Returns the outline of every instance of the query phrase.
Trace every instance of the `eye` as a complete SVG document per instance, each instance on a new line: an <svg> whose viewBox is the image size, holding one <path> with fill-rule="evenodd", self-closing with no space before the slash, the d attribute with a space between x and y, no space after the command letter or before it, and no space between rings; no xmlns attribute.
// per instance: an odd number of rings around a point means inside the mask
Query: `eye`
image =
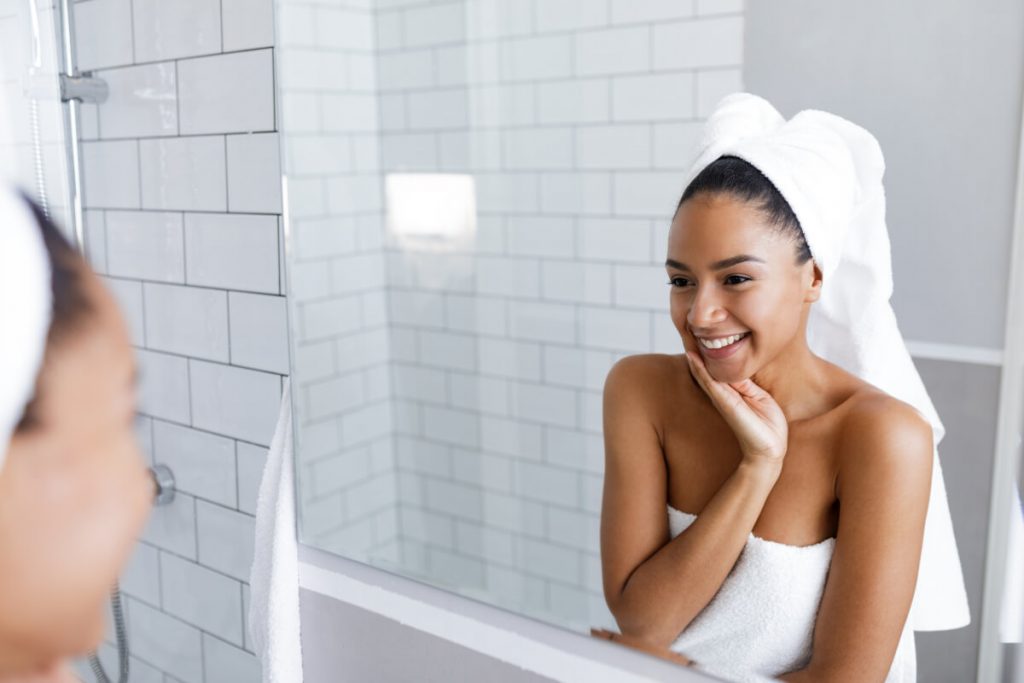
<svg viewBox="0 0 1024 683"><path fill-rule="evenodd" d="M746 276L738 275L731 275L726 278L726 284L741 284L752 279ZM671 279L667 284L679 287L685 287L690 281L685 278L677 277ZM677 282L681 282L683 284L677 284Z"/></svg>

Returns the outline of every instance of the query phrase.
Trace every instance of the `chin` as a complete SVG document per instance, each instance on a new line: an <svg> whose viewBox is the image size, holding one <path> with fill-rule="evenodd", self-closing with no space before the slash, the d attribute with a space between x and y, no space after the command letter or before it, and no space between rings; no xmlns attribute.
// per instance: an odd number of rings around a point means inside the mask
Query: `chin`
<svg viewBox="0 0 1024 683"><path fill-rule="evenodd" d="M704 361L710 375L716 380L725 383L736 383L741 382L751 377L752 373L746 372L743 367L737 367L733 368L729 367L715 366Z"/></svg>

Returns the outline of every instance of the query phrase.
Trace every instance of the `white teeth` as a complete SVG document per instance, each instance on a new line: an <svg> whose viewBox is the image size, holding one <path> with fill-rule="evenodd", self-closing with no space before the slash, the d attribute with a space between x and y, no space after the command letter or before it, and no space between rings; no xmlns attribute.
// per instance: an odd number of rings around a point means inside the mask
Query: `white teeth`
<svg viewBox="0 0 1024 683"><path fill-rule="evenodd" d="M720 339L713 340L709 340L701 338L698 338L701 344L707 348L718 349L727 346L744 337L748 333L743 333Z"/></svg>

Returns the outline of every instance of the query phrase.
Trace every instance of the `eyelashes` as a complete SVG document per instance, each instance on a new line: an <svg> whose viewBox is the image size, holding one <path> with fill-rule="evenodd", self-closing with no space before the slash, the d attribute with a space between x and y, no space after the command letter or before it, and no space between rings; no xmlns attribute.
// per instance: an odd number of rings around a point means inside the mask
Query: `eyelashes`
<svg viewBox="0 0 1024 683"><path fill-rule="evenodd" d="M731 284L735 285L742 284L753 279L749 277L740 275L731 275L726 278L726 284ZM671 279L666 283L672 286L681 288L686 285L677 285L676 282L680 280L689 282L686 278L679 277ZM739 279L739 282L728 282L735 279Z"/></svg>

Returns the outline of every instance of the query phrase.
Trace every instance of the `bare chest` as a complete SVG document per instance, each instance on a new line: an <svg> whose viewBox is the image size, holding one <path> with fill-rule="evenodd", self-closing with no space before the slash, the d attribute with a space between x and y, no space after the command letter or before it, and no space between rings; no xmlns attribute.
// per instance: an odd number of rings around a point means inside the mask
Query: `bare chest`
<svg viewBox="0 0 1024 683"><path fill-rule="evenodd" d="M838 503L835 496L836 450L839 422L836 415L826 414L808 421L790 424L787 451L780 476L768 497L752 533L761 538L796 546L811 545L836 535L838 526ZM713 407L708 410L696 409L662 416L663 453L668 474L667 501L672 507L698 515L740 464L742 456L737 439L729 426Z"/></svg>

